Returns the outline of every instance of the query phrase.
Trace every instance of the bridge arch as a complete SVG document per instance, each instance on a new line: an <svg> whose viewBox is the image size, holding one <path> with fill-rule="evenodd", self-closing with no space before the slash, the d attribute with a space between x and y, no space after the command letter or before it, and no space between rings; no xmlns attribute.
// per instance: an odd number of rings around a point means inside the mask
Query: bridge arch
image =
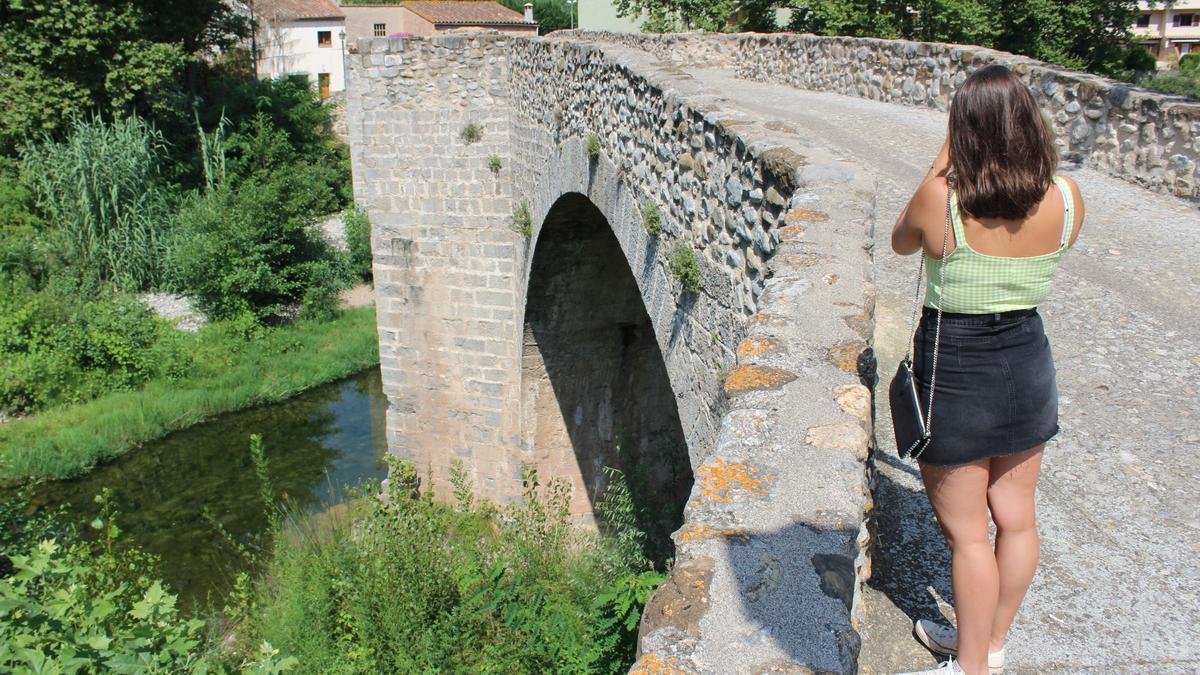
<svg viewBox="0 0 1200 675"><path fill-rule="evenodd" d="M522 442L532 455L526 460L572 482L572 513L586 518L608 485L608 468L621 470L649 537L648 553L662 561L673 556L670 534L682 524L683 508L692 487L693 473L675 391L635 273L605 214L583 193L567 192L553 202L540 225L529 260L523 324L521 371Z"/></svg>

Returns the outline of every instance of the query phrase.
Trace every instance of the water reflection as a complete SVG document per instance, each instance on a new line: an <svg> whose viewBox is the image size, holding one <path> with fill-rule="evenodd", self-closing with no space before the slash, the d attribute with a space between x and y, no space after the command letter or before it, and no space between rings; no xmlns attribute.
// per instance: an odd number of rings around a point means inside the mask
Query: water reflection
<svg viewBox="0 0 1200 675"><path fill-rule="evenodd" d="M207 510L238 541L256 543L266 527L258 483L248 449L250 434L261 433L277 498L305 511L317 511L344 499L344 486L386 477L384 415L386 408L378 369L315 389L287 401L227 415L144 445L76 480L51 483L36 488L33 504L40 508L69 504L68 512L78 523L89 521L96 509L91 499L105 486L112 490L122 513L119 523L128 541L162 558L161 572L187 607L210 598L215 605L245 563L204 515Z"/></svg>

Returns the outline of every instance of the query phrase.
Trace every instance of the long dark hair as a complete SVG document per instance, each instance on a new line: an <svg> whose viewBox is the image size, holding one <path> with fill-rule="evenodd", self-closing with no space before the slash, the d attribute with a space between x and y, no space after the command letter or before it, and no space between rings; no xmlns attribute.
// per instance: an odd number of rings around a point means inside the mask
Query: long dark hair
<svg viewBox="0 0 1200 675"><path fill-rule="evenodd" d="M1058 163L1058 154L1054 144L1054 135L1026 86L1005 66L991 65L975 71L956 92L950 109L949 127L951 167L962 210L977 218L992 217L1016 220L1024 219L1044 197Z"/></svg>

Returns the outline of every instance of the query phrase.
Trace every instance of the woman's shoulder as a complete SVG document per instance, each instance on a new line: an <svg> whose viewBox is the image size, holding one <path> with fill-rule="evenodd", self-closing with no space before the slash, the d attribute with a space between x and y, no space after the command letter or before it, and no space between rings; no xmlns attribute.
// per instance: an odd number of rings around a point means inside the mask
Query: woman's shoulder
<svg viewBox="0 0 1200 675"><path fill-rule="evenodd" d="M939 175L925 181L918 189L913 198L913 204L917 209L919 214L923 216L932 216L940 228L945 210L950 187L946 177ZM931 218L923 218L922 221L927 221Z"/></svg>

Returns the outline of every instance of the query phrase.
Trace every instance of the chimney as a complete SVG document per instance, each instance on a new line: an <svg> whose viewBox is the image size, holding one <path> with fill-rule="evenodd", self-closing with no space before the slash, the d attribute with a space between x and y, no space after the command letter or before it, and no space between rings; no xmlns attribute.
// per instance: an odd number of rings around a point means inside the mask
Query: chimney
<svg viewBox="0 0 1200 675"><path fill-rule="evenodd" d="M529 23L534 22L533 9L533 4L528 2L524 4L524 20Z"/></svg>

